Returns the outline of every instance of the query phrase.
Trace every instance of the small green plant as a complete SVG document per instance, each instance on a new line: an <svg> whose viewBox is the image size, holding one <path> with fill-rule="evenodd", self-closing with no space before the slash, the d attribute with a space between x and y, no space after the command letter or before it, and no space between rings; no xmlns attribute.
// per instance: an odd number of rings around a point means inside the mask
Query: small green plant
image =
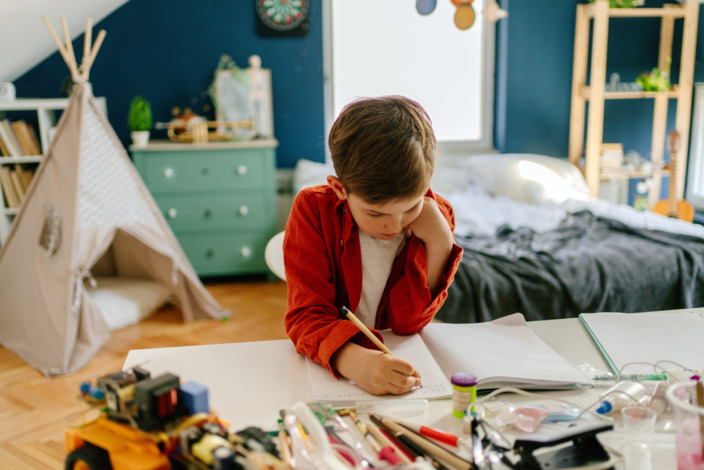
<svg viewBox="0 0 704 470"><path fill-rule="evenodd" d="M131 101L128 113L128 126L131 131L149 131L152 126L152 113L149 101L143 96L136 96Z"/></svg>
<svg viewBox="0 0 704 470"><path fill-rule="evenodd" d="M636 79L636 83L639 83L642 87L644 91L667 91L671 88L669 68L670 68L671 59L668 57L666 67L663 71L656 67L649 72L642 72Z"/></svg>

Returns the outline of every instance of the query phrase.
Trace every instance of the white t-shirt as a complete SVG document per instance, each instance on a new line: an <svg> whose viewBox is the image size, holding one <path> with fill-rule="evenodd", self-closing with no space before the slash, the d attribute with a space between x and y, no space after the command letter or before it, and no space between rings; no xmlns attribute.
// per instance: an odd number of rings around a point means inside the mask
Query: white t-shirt
<svg viewBox="0 0 704 470"><path fill-rule="evenodd" d="M406 238L404 233L402 232L394 238L389 240L381 240L371 236L359 229L359 236L362 265L362 289L360 302L355 314L366 326L374 329L377 310L395 259L404 247Z"/></svg>

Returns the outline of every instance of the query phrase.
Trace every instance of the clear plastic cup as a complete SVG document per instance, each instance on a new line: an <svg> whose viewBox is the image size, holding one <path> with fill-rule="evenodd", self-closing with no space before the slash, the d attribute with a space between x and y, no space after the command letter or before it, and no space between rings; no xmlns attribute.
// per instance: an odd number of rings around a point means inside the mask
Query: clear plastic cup
<svg viewBox="0 0 704 470"><path fill-rule="evenodd" d="M696 381L676 383L670 386L666 392L666 396L675 413L675 424L676 446L677 466L678 470L704 470L702 440L704 425L704 407L697 404Z"/></svg>
<svg viewBox="0 0 704 470"><path fill-rule="evenodd" d="M635 406L627 406L621 409L623 428L627 433L634 433L642 437L646 437L653 433L657 417L657 413L652 409L637 405Z"/></svg>

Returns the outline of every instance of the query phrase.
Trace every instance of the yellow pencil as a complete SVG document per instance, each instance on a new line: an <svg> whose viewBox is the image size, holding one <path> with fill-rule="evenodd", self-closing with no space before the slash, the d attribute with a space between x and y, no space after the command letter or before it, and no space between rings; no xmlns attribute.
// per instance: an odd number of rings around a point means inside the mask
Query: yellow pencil
<svg viewBox="0 0 704 470"><path fill-rule="evenodd" d="M348 308L343 306L342 309L345 314L350 321L366 336L382 351L387 354L393 356L393 353L369 330L367 326L358 319Z"/></svg>

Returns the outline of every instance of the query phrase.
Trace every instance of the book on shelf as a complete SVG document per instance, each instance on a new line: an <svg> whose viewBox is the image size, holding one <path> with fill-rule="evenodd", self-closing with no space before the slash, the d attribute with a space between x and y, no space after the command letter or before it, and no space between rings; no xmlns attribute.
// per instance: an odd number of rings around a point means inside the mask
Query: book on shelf
<svg viewBox="0 0 704 470"><path fill-rule="evenodd" d="M395 355L412 363L422 376L422 387L407 394L402 397L433 399L447 398L452 395L451 376L459 372L470 373L478 377L478 390L494 389L506 386L535 389L567 389L590 383L589 379L572 364L544 343L528 326L522 314L518 313L489 322L465 324L430 323L419 333L406 336L393 335L389 330L382 331L384 342ZM399 398L391 395L383 397L373 396L346 379L337 379L323 366L307 359L308 372L313 400L341 405L347 405L359 401Z"/></svg>
<svg viewBox="0 0 704 470"><path fill-rule="evenodd" d="M10 156L23 156L24 154L17 138L13 130L9 119L5 119L0 122L0 137L9 151Z"/></svg>
<svg viewBox="0 0 704 470"><path fill-rule="evenodd" d="M602 152L600 157L601 161L600 163L601 169L606 171L621 170L624 162L624 153L622 144L618 143L602 143Z"/></svg>
<svg viewBox="0 0 704 470"><path fill-rule="evenodd" d="M9 149L5 144L2 135L2 124L0 124L0 156L4 157L8 157L12 156Z"/></svg>
<svg viewBox="0 0 704 470"><path fill-rule="evenodd" d="M36 156L41 155L41 149L35 134L34 134L30 125L25 120L17 120L10 123L18 142L24 155L29 156Z"/></svg>
<svg viewBox="0 0 704 470"><path fill-rule="evenodd" d="M25 187L24 182L19 172L15 169L16 170L10 170L10 176L12 185L20 205L23 203L26 192L26 188Z"/></svg>
<svg viewBox="0 0 704 470"><path fill-rule="evenodd" d="M3 191L8 208L15 208L20 205L20 201L18 196L15 191L11 175L11 171L9 167L2 165L0 168L0 184L2 185Z"/></svg>
<svg viewBox="0 0 704 470"><path fill-rule="evenodd" d="M32 179L34 175L35 169L30 164L30 166L19 164L15 164L15 170L19 173L21 181L22 181L25 192L26 192L30 185Z"/></svg>

